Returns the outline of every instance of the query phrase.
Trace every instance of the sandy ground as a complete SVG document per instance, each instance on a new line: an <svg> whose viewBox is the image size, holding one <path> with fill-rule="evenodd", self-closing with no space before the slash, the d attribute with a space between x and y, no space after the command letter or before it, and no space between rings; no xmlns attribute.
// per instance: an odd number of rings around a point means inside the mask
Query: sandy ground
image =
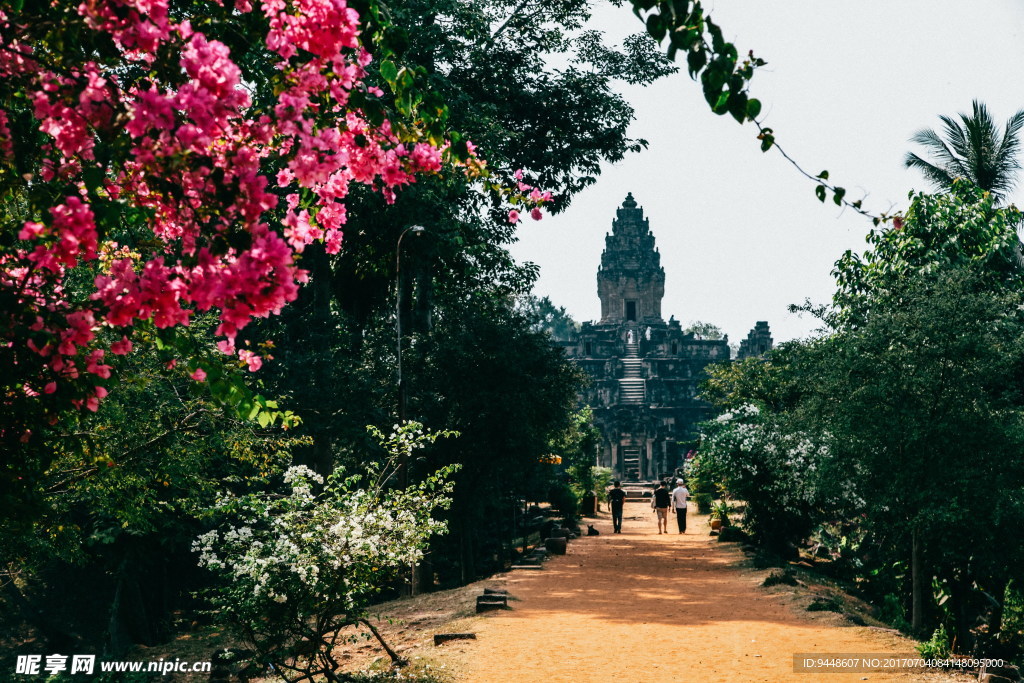
<svg viewBox="0 0 1024 683"><path fill-rule="evenodd" d="M510 609L447 624L453 631L475 631L478 640L453 642L423 653L464 683L568 682L583 683L620 679L639 682L684 681L801 681L965 681L968 677L922 673L794 673L795 653L839 654L846 653L915 657L913 642L879 629L855 626L840 615L824 612L807 613L797 591L785 585L766 590L760 584L768 572L746 569L743 554L732 544L720 544L707 534L706 518L691 515L687 534L679 535L672 517L669 535L657 535L654 517L645 503L628 503L623 533L612 535L608 516L599 517L595 525L602 535L572 540L567 555L551 559L542 571L515 571L476 586L505 587L513 598Z"/></svg>

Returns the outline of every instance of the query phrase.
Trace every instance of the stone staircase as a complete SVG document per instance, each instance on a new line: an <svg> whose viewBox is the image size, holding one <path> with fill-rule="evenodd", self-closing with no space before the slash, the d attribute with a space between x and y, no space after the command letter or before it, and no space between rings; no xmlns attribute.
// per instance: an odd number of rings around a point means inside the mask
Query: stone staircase
<svg viewBox="0 0 1024 683"><path fill-rule="evenodd" d="M619 380L619 405L640 405L645 402L646 392L645 381L642 375L642 361L639 357L638 350L638 343L626 343L625 355L622 359L623 369L623 376Z"/></svg>
<svg viewBox="0 0 1024 683"><path fill-rule="evenodd" d="M627 447L623 449L622 471L627 480L635 480L639 479L640 471L640 449ZM627 497L639 498L641 495L630 496L627 491Z"/></svg>

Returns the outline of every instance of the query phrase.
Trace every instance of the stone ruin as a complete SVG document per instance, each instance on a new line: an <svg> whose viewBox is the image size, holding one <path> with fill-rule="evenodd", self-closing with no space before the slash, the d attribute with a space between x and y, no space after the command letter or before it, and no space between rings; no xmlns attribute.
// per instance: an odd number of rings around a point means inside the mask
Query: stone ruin
<svg viewBox="0 0 1024 683"><path fill-rule="evenodd" d="M601 320L583 323L578 334L572 340L558 342L570 359L588 373L593 382L580 395L580 404L590 406L602 436L596 464L612 468L616 477L625 481L655 480L681 466L689 450L696 448L696 423L713 417L711 406L697 398L700 383L705 377L707 364L730 361L728 338L712 340L685 333L674 316L665 322L661 309L665 288L665 274L648 220L630 192L616 213L611 234L607 234L597 278L601 309ZM773 348L768 322L760 321L741 344L740 357L758 356Z"/></svg>

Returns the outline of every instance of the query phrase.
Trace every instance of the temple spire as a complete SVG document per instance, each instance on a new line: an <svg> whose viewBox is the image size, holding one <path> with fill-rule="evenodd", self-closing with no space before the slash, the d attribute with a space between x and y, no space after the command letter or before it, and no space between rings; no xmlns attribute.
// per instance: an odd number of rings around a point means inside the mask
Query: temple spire
<svg viewBox="0 0 1024 683"><path fill-rule="evenodd" d="M651 322L661 322L661 305L664 294L664 270L660 265L660 256L655 247L655 239L649 228L649 223L638 204L630 192L617 210L610 235L606 235L606 243L597 277L599 295L602 307L602 321Z"/></svg>

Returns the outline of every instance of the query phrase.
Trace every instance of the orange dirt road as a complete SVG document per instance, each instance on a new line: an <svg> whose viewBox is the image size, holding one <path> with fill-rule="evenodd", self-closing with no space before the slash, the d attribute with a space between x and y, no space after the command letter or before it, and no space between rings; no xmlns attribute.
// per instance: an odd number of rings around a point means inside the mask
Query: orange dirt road
<svg viewBox="0 0 1024 683"><path fill-rule="evenodd" d="M728 681L813 682L969 680L962 676L919 673L795 673L794 653L858 653L916 657L912 642L884 631L854 626L834 613L802 611L787 586L765 590L759 584L768 573L741 568L745 556L732 544L720 544L708 534L706 518L691 514L687 534L679 535L672 517L669 535L657 535L655 519L646 503L626 503L623 534L612 534L609 516L601 516L595 525L602 535L572 540L567 555L551 558L541 571L518 570L504 575L505 580L484 583L506 588L513 598L510 610L488 613L466 625L477 633L477 641L458 641L433 650L433 658L457 672L457 681L468 683L583 683L620 680L636 682Z"/></svg>

